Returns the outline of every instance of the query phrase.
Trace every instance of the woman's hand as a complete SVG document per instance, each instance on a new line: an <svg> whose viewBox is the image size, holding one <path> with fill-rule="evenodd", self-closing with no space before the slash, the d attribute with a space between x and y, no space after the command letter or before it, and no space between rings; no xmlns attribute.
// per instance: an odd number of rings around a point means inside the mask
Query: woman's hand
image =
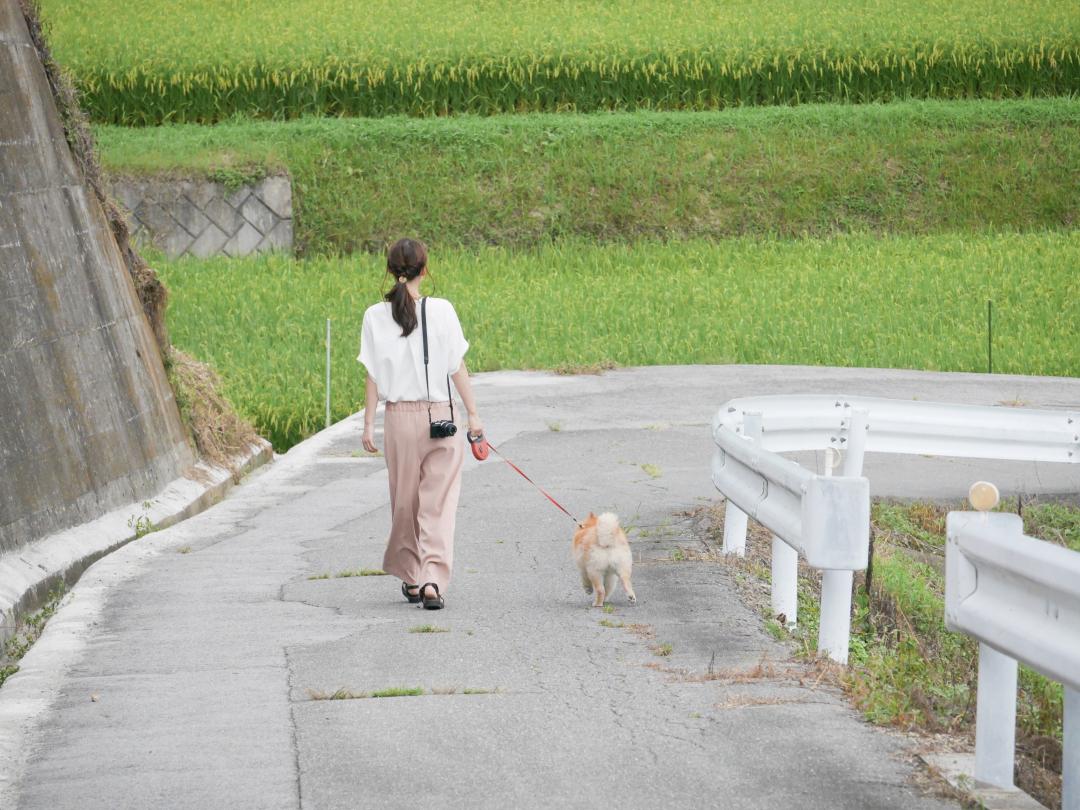
<svg viewBox="0 0 1080 810"><path fill-rule="evenodd" d="M365 450L366 451L373 454L379 452L374 440L374 425L365 425L364 429L362 442Z"/></svg>
<svg viewBox="0 0 1080 810"><path fill-rule="evenodd" d="M468 417L468 430L470 435L475 437L483 432L483 425L482 421L477 413L471 413Z"/></svg>

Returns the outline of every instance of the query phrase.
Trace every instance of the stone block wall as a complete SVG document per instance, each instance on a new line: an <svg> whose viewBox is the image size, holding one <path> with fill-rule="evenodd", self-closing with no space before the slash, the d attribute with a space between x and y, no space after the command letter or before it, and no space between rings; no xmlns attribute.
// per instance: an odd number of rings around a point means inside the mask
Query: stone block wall
<svg viewBox="0 0 1080 810"><path fill-rule="evenodd" d="M291 250L293 245L292 192L289 177L273 174L254 184L230 190L222 184L208 180L180 180L161 178L114 178L110 184L111 196L129 211L133 236L142 242L150 241L172 258L188 255L203 258L218 255L237 257L274 250Z"/></svg>

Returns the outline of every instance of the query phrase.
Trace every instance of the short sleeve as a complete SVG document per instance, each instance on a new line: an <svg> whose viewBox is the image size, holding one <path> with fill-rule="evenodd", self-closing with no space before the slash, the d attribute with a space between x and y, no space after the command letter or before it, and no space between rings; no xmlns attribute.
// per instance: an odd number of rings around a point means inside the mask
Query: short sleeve
<svg viewBox="0 0 1080 810"><path fill-rule="evenodd" d="M453 375L460 369L463 359L469 347L469 342L465 339L461 325L453 305L448 302L449 312L446 340L447 360L448 373Z"/></svg>
<svg viewBox="0 0 1080 810"><path fill-rule="evenodd" d="M375 352L374 348L375 344L374 329L369 312L365 312L362 325L361 334L360 350L357 360L364 365L368 376L375 380L373 371L375 363Z"/></svg>

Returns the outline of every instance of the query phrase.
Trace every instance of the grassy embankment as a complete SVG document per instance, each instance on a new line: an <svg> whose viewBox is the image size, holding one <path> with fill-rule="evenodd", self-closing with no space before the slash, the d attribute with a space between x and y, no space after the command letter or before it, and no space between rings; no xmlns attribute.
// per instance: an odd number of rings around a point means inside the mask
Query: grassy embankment
<svg viewBox="0 0 1080 810"><path fill-rule="evenodd" d="M190 125L143 129L97 127L101 161L112 174L171 173L212 176L232 182L286 168L294 180L298 246L302 255L380 250L402 234L419 234L434 247L491 245L520 249L574 236L605 242L651 239L721 238L740 235L819 236L852 231L924 234L992 228L1022 230L1076 227L1080 210L1080 104L1061 99L1008 102L914 102L885 105L829 105L731 110L717 113L662 113L465 117L449 119L309 120L293 122L230 122L211 127Z"/></svg>
<svg viewBox="0 0 1080 810"><path fill-rule="evenodd" d="M675 9L668 0L522 0L512 3L466 0L379 0L333 3L322 0L245 0L224 4L210 0L139 4L118 15L109 0L44 0L44 17L51 26L58 60L70 68L94 120L128 124L156 124L165 121L215 122L237 113L284 119L305 114L356 115L590 111L613 109L714 109L727 106L825 101L873 101L912 97L991 98L1068 94L1080 85L1080 6L1057 0L779 0L766 4L686 0Z"/></svg>
<svg viewBox="0 0 1080 810"><path fill-rule="evenodd" d="M904 237L847 236L824 240L742 239L602 246L588 241L569 241L524 252L495 248L440 250L430 258L436 294L453 299L472 344L468 359L471 370L699 363L764 363L894 367L970 371L986 370L985 308L987 299L995 300L994 367L999 373L1080 375L1080 277L1080 232L975 234ZM333 418L341 418L360 407L363 377L355 358L363 308L377 300L385 276L381 257L361 255L349 258L300 261L281 256L239 260L161 262L159 267L172 295L168 321L174 343L217 368L237 409L282 451L322 425L325 317L335 322Z"/></svg>
<svg viewBox="0 0 1080 810"><path fill-rule="evenodd" d="M974 727L979 645L968 636L944 629L944 556L946 504L876 502L872 506L873 553L871 587L867 593L865 571L857 574L849 664L840 677L856 704L872 722L932 733L973 735ZM1060 791L1062 723L1062 686L1022 666L1019 679L1017 719L1018 764L1017 783L1050 807L1059 807ZM1074 505L1027 500L1022 507L1025 534L1080 551L1080 509ZM794 638L807 658L816 656L821 573L800 565L798 627L790 635L769 614L757 588L747 589L767 615L767 627L777 638ZM736 577L768 582L770 534L754 523L746 559L722 558L738 570ZM722 520L719 510L710 531L710 545L722 543ZM998 508L1015 512L1018 504L1015 497Z"/></svg>

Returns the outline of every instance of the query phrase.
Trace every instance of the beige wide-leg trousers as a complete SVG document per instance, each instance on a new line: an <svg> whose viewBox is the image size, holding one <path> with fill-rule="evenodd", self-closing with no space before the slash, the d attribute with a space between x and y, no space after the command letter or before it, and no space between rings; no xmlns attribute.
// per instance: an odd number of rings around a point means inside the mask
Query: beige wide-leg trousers
<svg viewBox="0 0 1080 810"><path fill-rule="evenodd" d="M451 579L456 512L459 498L464 450L463 433L443 439L430 439L427 401L386 403L384 425L384 453L388 469L392 519L392 525L382 568L410 585L434 582L443 593ZM449 403L431 404L431 417L435 420L450 419Z"/></svg>

